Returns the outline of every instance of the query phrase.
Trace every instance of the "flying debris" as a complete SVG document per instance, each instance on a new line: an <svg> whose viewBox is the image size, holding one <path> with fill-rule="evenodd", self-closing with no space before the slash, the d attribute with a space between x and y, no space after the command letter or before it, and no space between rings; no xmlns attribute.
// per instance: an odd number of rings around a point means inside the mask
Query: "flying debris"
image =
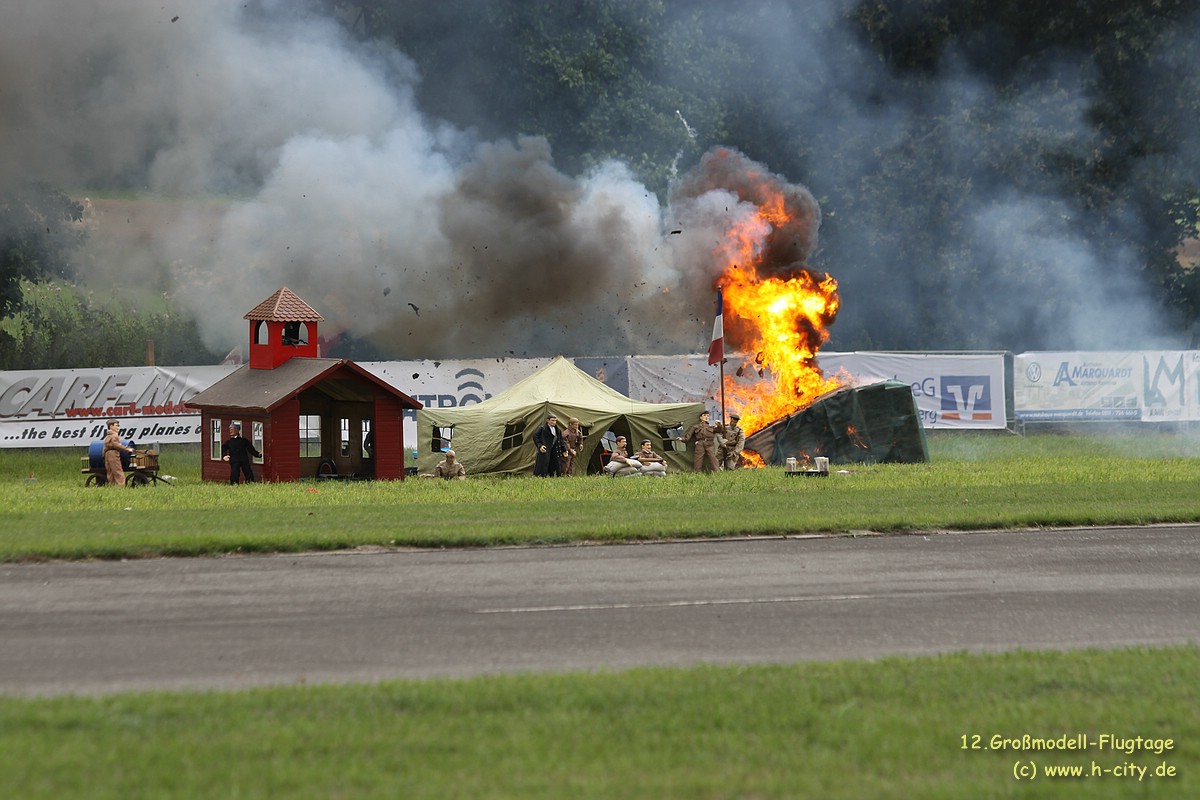
<svg viewBox="0 0 1200 800"><path fill-rule="evenodd" d="M416 305L411 302L406 303L413 309L417 316L419 316L419 309Z"/></svg>

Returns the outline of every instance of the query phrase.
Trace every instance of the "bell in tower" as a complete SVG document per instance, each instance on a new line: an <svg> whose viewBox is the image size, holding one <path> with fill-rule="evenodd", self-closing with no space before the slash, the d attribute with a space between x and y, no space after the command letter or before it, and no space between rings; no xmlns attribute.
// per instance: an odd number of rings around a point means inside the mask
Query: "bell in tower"
<svg viewBox="0 0 1200 800"><path fill-rule="evenodd" d="M272 369L294 357L319 357L317 331L318 323L324 319L318 312L284 286L246 314L244 318L250 321L250 351L249 366L254 369Z"/></svg>

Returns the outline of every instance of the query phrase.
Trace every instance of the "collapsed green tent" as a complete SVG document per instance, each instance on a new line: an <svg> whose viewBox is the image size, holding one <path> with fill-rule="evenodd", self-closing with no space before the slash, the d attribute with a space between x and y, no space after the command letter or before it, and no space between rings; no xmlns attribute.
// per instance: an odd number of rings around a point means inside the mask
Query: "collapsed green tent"
<svg viewBox="0 0 1200 800"><path fill-rule="evenodd" d="M926 438L918 409L910 386L902 382L889 381L866 386L842 389L823 396L801 411L775 422L747 437L745 449L757 452L769 465L783 465L790 456L804 465L817 457L828 457L831 464L900 462L917 463L929 461Z"/></svg>
<svg viewBox="0 0 1200 800"><path fill-rule="evenodd" d="M425 408L417 410L418 471L423 474L431 473L446 449L452 449L471 475L495 473L512 474L532 474L535 461L534 432L553 411L564 428L571 417L578 418L587 436L576 459L576 474L595 473L603 467L605 450L602 440L606 431L626 436L634 450L645 437L651 439L654 449L666 459L668 471L692 471L692 455L677 438L695 423L706 406L702 403L660 404L634 401L583 372L561 356L527 378L479 404L450 408Z"/></svg>

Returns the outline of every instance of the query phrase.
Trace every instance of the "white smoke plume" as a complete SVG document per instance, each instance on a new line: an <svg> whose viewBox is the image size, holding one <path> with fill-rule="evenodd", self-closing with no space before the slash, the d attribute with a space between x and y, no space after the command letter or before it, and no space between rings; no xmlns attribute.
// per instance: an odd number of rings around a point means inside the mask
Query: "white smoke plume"
<svg viewBox="0 0 1200 800"><path fill-rule="evenodd" d="M703 344L717 264L713 251L734 202L717 188L717 199L680 196L677 207L666 208L620 164L609 163L578 179L557 170L545 139L485 142L423 115L413 102L416 73L404 55L349 40L334 23L301 13L290 2L169 4L144 0L109 0L103 4L48 0L8 10L1 35L0 179L34 175L67 187L124 185L159 196L174 212L128 248L97 255L91 269L118 282L131 280L127 266L150 263L169 273L152 277L198 318L208 347L219 352L246 341L245 312L284 284L324 314L323 335L349 331L392 357L652 353L691 352Z"/></svg>

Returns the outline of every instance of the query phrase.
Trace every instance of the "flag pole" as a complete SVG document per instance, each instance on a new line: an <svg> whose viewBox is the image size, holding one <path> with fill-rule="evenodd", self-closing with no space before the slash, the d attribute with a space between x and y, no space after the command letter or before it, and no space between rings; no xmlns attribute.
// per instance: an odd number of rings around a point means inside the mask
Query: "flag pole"
<svg viewBox="0 0 1200 800"><path fill-rule="evenodd" d="M708 361L709 365L719 364L720 398L721 405L720 412L720 425L725 425L724 356L723 313L723 294L722 287L718 286L716 290L717 295L716 310L713 328L713 334L710 344Z"/></svg>
<svg viewBox="0 0 1200 800"><path fill-rule="evenodd" d="M724 382L724 364L725 360L722 356L719 367L719 378L721 390L721 424L724 426L726 419L725 391Z"/></svg>

